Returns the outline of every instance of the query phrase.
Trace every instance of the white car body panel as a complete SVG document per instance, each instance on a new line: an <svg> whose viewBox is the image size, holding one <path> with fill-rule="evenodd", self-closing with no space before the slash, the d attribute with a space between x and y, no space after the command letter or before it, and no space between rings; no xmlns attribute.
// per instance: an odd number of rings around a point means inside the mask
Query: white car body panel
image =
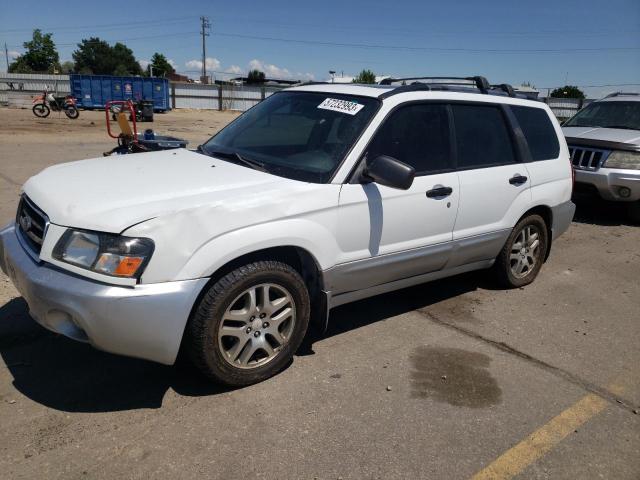
<svg viewBox="0 0 640 480"><path fill-rule="evenodd" d="M412 186L406 191L391 188L373 183L365 184L345 184L341 192L338 219L337 238L340 249L340 256L335 263L342 263L450 241L458 207L459 189L457 176L455 172L424 176L415 178ZM453 194L445 198L427 198L425 192L437 186L449 186L453 188Z"/></svg>

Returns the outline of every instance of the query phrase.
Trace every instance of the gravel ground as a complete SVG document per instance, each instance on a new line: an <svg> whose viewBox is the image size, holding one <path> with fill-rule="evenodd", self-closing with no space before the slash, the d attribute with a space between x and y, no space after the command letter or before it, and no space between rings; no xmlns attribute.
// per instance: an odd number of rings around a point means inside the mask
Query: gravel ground
<svg viewBox="0 0 640 480"><path fill-rule="evenodd" d="M169 367L107 354L45 331L29 318L26 305L4 275L0 280L0 479L214 478L323 479L404 478L469 478L499 458L506 474L483 478L640 478L640 414L640 330L640 228L629 224L620 206L580 198L576 218L569 231L557 241L537 281L524 289L500 290L482 271L432 283L340 307L331 313L329 333L309 340L286 370L272 380L234 391L209 384L185 364ZM27 178L52 163L97 156L114 145L104 131L104 114L83 111L76 122L54 114L50 119L36 119L30 111L0 109L0 223L13 219L20 187ZM156 116L154 130L188 139L194 148L236 115L230 113L178 111ZM519 444L535 431L534 440Z"/></svg>

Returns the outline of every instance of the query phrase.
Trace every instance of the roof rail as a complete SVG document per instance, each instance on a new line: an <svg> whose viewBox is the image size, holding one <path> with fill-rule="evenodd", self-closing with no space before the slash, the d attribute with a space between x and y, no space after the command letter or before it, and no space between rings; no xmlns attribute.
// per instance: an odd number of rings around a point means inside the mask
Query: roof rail
<svg viewBox="0 0 640 480"><path fill-rule="evenodd" d="M473 76L471 77L415 77L395 78L389 77L384 79L379 82L380 85L390 85L395 82L405 82L409 80L416 80L419 82L412 82L415 83L426 83L418 81L421 80L454 80L454 82L431 82L444 85L470 86L474 86L479 89L483 93L487 93L491 86L485 77L479 76ZM473 81L475 85L471 85L467 83L460 83L455 81L462 81L460 80L468 81L466 82Z"/></svg>
<svg viewBox="0 0 640 480"><path fill-rule="evenodd" d="M501 84L497 85L493 85L490 87L495 88L497 88L505 92L506 92L509 97L516 97L516 94L512 86L508 84Z"/></svg>
<svg viewBox="0 0 640 480"><path fill-rule="evenodd" d="M310 81L306 82L302 82L298 84L294 84L294 86L298 87L303 86L318 85L322 85L331 84L334 82L318 81Z"/></svg>
<svg viewBox="0 0 640 480"><path fill-rule="evenodd" d="M615 92L610 94L603 98L607 98L619 96L639 96L640 94L639 92Z"/></svg>

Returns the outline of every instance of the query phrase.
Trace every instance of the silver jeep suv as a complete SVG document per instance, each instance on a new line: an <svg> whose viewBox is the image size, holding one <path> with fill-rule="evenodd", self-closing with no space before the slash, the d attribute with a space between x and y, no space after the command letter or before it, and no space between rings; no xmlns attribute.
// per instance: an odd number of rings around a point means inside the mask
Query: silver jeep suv
<svg viewBox="0 0 640 480"><path fill-rule="evenodd" d="M576 187L594 190L605 200L628 202L630 215L634 221L640 222L640 93L614 93L585 107L563 125L563 132L567 141L575 174Z"/></svg>

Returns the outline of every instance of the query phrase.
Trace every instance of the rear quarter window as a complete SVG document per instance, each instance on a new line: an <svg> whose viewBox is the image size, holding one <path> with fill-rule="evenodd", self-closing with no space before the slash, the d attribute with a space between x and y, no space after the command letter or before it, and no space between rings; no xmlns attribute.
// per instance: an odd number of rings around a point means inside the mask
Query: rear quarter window
<svg viewBox="0 0 640 480"><path fill-rule="evenodd" d="M532 161L537 161L558 158L560 147L556 132L546 111L540 108L527 107L521 106L510 106L519 124L527 142L531 155Z"/></svg>

